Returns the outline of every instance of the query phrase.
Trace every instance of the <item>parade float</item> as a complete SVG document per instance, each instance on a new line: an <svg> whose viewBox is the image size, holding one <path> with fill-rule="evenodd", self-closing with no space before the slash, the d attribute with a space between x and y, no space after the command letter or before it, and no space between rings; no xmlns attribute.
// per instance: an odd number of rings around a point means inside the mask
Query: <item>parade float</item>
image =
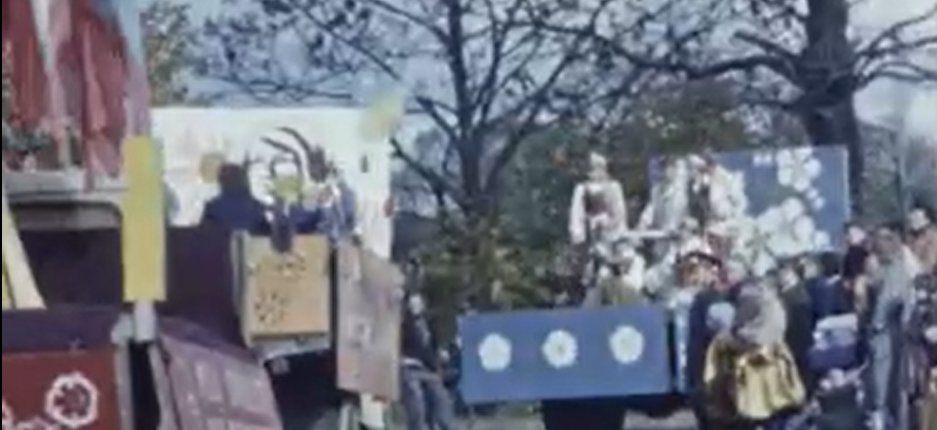
<svg viewBox="0 0 937 430"><path fill-rule="evenodd" d="M219 249L190 249L184 242L188 234L166 230L160 154L149 132L149 101L137 4L133 1L22 1L3 2L3 356L3 429L198 429L217 426L275 430L282 428L267 373L246 350L193 317L205 306L185 294L202 285L196 270L211 264Z"/></svg>
<svg viewBox="0 0 937 430"><path fill-rule="evenodd" d="M241 322L237 331L246 346L270 369L285 428L357 428L356 420L373 428L384 428L385 418L382 405L398 399L398 382L402 278L390 259L392 240L391 147L386 141L395 113L378 102L369 108L237 109L196 109L173 108L154 110L154 130L164 149L165 181L176 203L171 218L173 230L211 231L211 221L226 217L224 200L229 188L223 172L239 172L246 188L240 192L270 210L269 232L248 229L229 240L204 237L202 243L221 242L220 247L232 242L235 282L218 290L231 298L205 314L229 315L224 319Z"/></svg>
<svg viewBox="0 0 937 430"><path fill-rule="evenodd" d="M718 261L735 276L758 277L765 275L785 259L832 250L841 242L843 227L850 217L845 150L834 147L804 147L677 156L653 161L647 171L653 183L650 201L638 220L628 223L619 185L609 173L605 158L595 153L590 161L591 172L575 190L570 211L571 247L577 257L570 290L560 293L556 308L473 314L459 320L463 370L462 395L472 404L541 402L547 429L563 429L573 425L595 428L618 428L628 409L656 415L668 415L691 404L690 331L694 329L690 314L691 302L683 289L682 256ZM620 278L630 295L604 294L603 279ZM640 276L631 276L635 267Z"/></svg>

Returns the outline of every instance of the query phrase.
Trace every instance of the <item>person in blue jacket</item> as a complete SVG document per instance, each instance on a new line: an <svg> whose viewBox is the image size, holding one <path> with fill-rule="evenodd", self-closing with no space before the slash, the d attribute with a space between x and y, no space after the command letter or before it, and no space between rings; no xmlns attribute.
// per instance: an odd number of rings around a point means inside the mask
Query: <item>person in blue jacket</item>
<svg viewBox="0 0 937 430"><path fill-rule="evenodd" d="M252 195L246 172L243 167L233 164L227 164L221 167L218 178L220 187L220 193L206 204L202 218L202 224L209 224L221 226L235 231L262 232L268 228L265 206Z"/></svg>

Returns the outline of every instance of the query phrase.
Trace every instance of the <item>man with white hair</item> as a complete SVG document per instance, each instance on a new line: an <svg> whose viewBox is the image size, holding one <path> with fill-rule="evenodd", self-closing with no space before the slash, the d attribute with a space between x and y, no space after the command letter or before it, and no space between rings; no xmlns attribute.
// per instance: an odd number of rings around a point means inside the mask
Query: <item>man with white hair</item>
<svg viewBox="0 0 937 430"><path fill-rule="evenodd" d="M879 228L875 236L875 253L883 264L872 281L875 287L867 327L870 364L866 376L868 396L868 405L871 415L870 427L874 430L884 430L905 423L903 393L905 389L897 377L904 350L901 340L904 336L904 330L910 319L914 299L913 288L915 278L922 273L915 257L902 241L900 225L887 225Z"/></svg>

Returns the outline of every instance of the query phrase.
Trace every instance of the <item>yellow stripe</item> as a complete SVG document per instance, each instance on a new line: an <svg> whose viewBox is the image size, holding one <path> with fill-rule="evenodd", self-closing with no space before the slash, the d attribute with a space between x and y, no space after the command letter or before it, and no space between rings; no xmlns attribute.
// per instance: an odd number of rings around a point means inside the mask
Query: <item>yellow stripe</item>
<svg viewBox="0 0 937 430"><path fill-rule="evenodd" d="M123 287L124 299L129 302L153 302L165 300L165 225L164 192L162 184L160 154L151 138L139 137L128 140L124 146L124 171L126 175L127 186L122 203L122 237Z"/></svg>
<svg viewBox="0 0 937 430"><path fill-rule="evenodd" d="M10 294L4 294L4 299L10 299L11 305L15 304L17 309L32 309L44 307L44 302L37 288L30 265L21 243L7 199L5 189L2 193L2 221L0 231L2 235L2 254L4 273L4 291L8 290Z"/></svg>

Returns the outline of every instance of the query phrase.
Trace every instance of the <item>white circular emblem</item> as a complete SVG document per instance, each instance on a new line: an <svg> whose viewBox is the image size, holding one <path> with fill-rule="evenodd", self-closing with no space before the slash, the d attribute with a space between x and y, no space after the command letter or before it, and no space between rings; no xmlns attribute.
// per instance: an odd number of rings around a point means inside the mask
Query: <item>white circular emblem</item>
<svg viewBox="0 0 937 430"><path fill-rule="evenodd" d="M68 429L74 430L86 427L98 420L98 410L99 394L97 389L93 383L81 373L76 372L59 376L46 393L45 404L45 412L50 419Z"/></svg>
<svg viewBox="0 0 937 430"><path fill-rule="evenodd" d="M645 347L645 340L643 335L631 326L620 326L614 331L609 340L609 345L613 356L620 364L632 364L638 361L642 358Z"/></svg>
<svg viewBox="0 0 937 430"><path fill-rule="evenodd" d="M548 335L542 347L542 352L548 364L555 368L560 369L571 367L576 363L578 356L578 344L576 338L567 331L559 330L553 332Z"/></svg>
<svg viewBox="0 0 937 430"><path fill-rule="evenodd" d="M8 404L4 398L2 404L2 430L13 430L14 426L15 418L13 414L12 410Z"/></svg>
<svg viewBox="0 0 937 430"><path fill-rule="evenodd" d="M510 366L512 358L512 346L509 340L499 334L489 334L481 342L478 349L479 359L484 370L491 372L498 372L503 371Z"/></svg>

